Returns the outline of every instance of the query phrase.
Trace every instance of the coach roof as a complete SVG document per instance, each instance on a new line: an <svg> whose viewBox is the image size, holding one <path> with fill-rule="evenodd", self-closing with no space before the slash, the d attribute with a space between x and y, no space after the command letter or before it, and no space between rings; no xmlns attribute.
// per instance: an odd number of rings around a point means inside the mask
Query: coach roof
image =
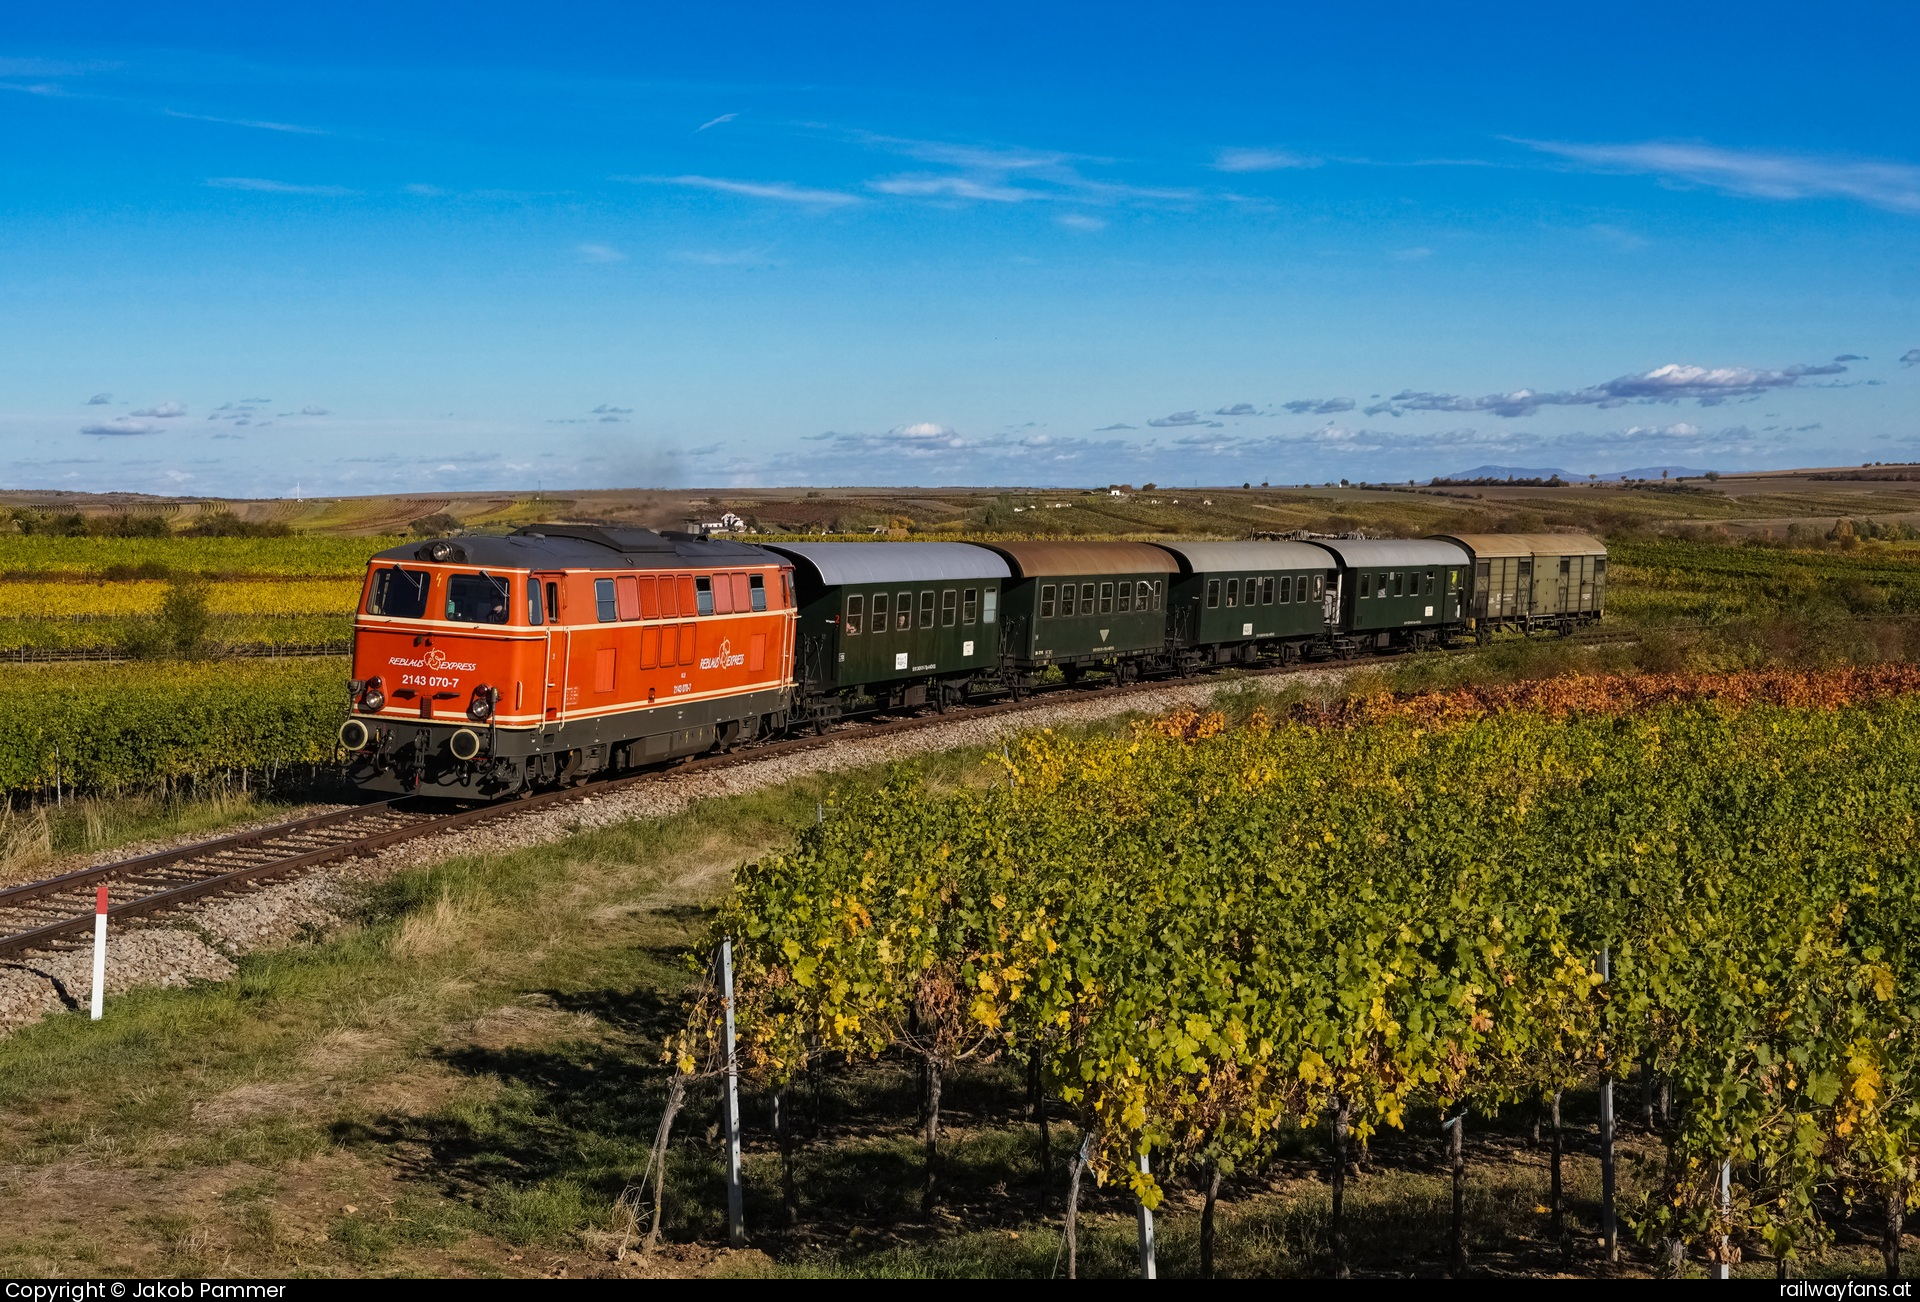
<svg viewBox="0 0 1920 1302"><path fill-rule="evenodd" d="M947 542L825 542L768 544L766 548L812 571L820 583L827 586L1000 579L1011 577L1006 562L992 551L970 544Z"/></svg>
<svg viewBox="0 0 1920 1302"><path fill-rule="evenodd" d="M472 535L405 544L377 553L375 560L472 565L498 569L678 569L729 568L780 563L757 547L725 539L703 539L687 535L665 535L646 530L551 524L529 526L506 536Z"/></svg>
<svg viewBox="0 0 1920 1302"><path fill-rule="evenodd" d="M1312 545L1330 552L1349 568L1361 569L1447 565L1466 565L1469 560L1467 553L1456 544L1427 540L1368 540L1329 539L1313 541Z"/></svg>
<svg viewBox="0 0 1920 1302"><path fill-rule="evenodd" d="M1329 559L1323 551L1304 543L1277 541L1236 541L1232 542L1194 542L1160 543L1155 545L1173 555L1186 573L1233 572L1329 568Z"/></svg>
<svg viewBox="0 0 1920 1302"><path fill-rule="evenodd" d="M1172 556L1158 547L1142 543L1120 542L1069 542L1015 542L991 544L992 549L1008 560L1021 578L1047 576L1151 573L1177 573L1178 567Z"/></svg>
<svg viewBox="0 0 1920 1302"><path fill-rule="evenodd" d="M1480 558L1501 557L1583 555L1605 556L1608 550L1603 542L1590 536L1576 533L1553 534L1489 534L1435 535L1431 537L1460 544Z"/></svg>

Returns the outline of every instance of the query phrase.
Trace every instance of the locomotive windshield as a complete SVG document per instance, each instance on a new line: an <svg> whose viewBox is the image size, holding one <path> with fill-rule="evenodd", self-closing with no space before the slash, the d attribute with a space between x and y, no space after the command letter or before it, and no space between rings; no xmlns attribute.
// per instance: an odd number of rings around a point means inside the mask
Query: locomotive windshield
<svg viewBox="0 0 1920 1302"><path fill-rule="evenodd" d="M429 573L409 571L397 566L375 571L367 608L369 614L415 619L424 617L431 577Z"/></svg>
<svg viewBox="0 0 1920 1302"><path fill-rule="evenodd" d="M504 578L480 573L476 574L456 574L448 577L446 617L454 621L495 624L508 623L509 581Z"/></svg>

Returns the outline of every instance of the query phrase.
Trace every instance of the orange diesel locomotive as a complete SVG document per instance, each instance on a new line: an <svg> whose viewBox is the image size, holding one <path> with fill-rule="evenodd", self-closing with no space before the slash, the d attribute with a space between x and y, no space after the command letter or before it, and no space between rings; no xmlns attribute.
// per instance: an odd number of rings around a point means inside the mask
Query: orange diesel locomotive
<svg viewBox="0 0 1920 1302"><path fill-rule="evenodd" d="M791 695L794 610L791 568L775 555L745 544L641 530L545 525L506 536L441 539L382 551L371 561L355 626L351 716L339 731L354 782L365 789L493 798L734 744L785 726Z"/></svg>

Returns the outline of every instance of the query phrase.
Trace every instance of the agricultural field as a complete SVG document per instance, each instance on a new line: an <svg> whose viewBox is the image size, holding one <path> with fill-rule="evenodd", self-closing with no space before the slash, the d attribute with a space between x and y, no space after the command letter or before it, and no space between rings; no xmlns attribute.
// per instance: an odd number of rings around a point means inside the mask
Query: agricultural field
<svg viewBox="0 0 1920 1302"><path fill-rule="evenodd" d="M1464 1113L1464 1247L1484 1275L1698 1275L1730 1234L1740 1276L1878 1274L1887 1167L1911 1156L1912 820L1861 815L1910 805L1920 674L1898 666L1834 673L1638 677L1370 698L1245 691L1128 729L1062 732L710 801L669 819L602 826L541 847L468 853L368 888L351 922L327 940L246 958L233 981L116 997L103 1024L58 1017L0 1041L1 1259L12 1274L1042 1276L1066 1274L1071 1158L1087 1142L1072 1257L1083 1278L1132 1274L1136 1195L1158 1202L1161 1275L1326 1277L1345 1253L1360 1278L1453 1271L1447 1119ZM728 1251L705 958L722 930L738 938L749 1249ZM1615 1078L1620 1263L1601 1259L1597 1086ZM661 1245L641 1254L654 1206L646 1174L673 1078L693 1066L666 1153ZM1733 1156L1731 1207L1712 1194L1721 1154ZM1333 1119L1345 1108L1345 1162L1333 1159ZM940 1081L931 1155L924 1113Z"/></svg>

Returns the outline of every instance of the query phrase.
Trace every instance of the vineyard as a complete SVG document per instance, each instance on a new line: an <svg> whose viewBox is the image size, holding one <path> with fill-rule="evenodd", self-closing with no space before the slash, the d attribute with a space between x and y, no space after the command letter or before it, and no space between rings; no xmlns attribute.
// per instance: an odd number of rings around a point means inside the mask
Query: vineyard
<svg viewBox="0 0 1920 1302"><path fill-rule="evenodd" d="M348 667L343 658L313 658L281 661L12 666L0 675L0 712L10 722L0 737L0 791L50 799L57 779L64 788L97 791L177 789L245 770L264 775L295 766L330 762Z"/></svg>
<svg viewBox="0 0 1920 1302"><path fill-rule="evenodd" d="M1348 1146L1440 1111L1480 1116L1621 1080L1657 1081L1672 1101L1659 1187L1617 1208L1625 1232L1705 1261L1761 1254L1796 1270L1817 1258L1849 1215L1886 1220L1894 1258L1919 1144L1911 1012L1920 993L1914 803L1920 731L1915 671L1903 667L1834 677L1751 675L1728 680L1572 680L1445 700L1361 701L1342 711L1229 725L1218 715L1181 714L1106 740L1030 736L998 759L990 788L934 795L905 783L845 800L790 848L741 868L714 930L734 938L741 1061L754 1084L779 1091L815 1065L903 1058L921 1065L928 1204L940 1198L939 1081L962 1063L1025 1062L1086 1130L1086 1175L1154 1205L1170 1179L1207 1191L1203 1261L1221 1176L1255 1172L1305 1129L1331 1138L1334 1207L1327 1268L1340 1273L1348 1256L1340 1210ZM673 1054L685 1074L712 1069L719 1026L712 996L697 1004Z"/></svg>

